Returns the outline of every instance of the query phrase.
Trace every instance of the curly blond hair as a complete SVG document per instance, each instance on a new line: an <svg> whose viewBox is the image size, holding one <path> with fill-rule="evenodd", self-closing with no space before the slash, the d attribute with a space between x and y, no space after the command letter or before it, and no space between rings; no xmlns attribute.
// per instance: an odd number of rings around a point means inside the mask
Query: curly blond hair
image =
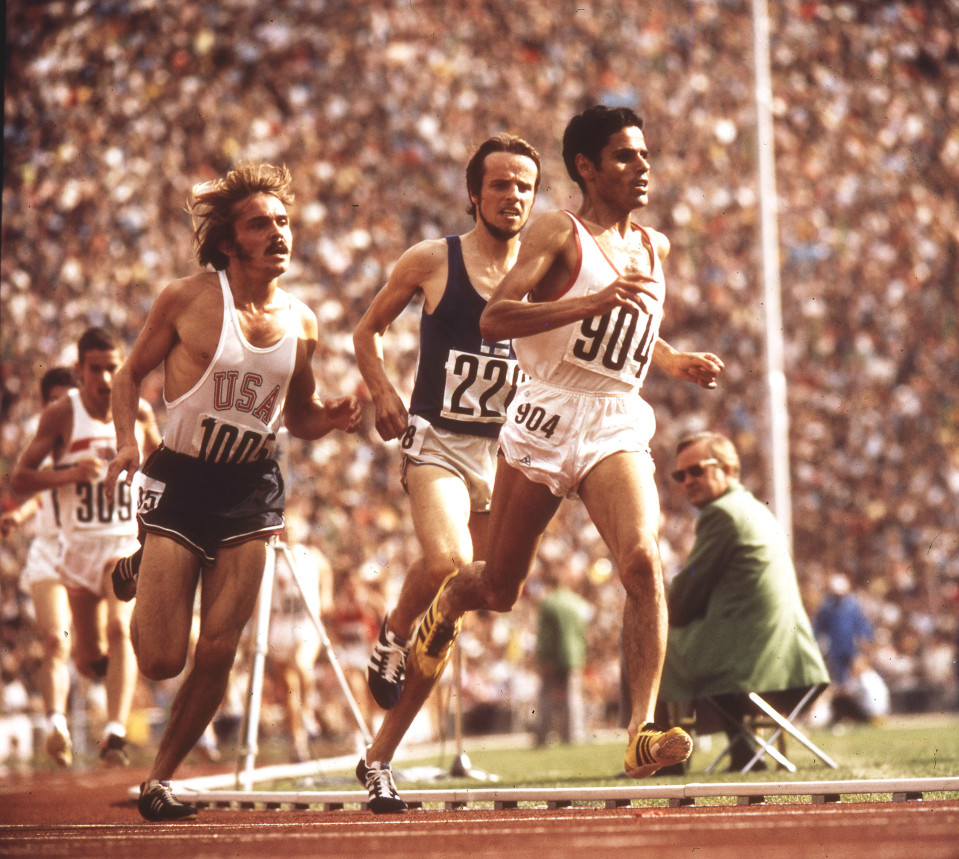
<svg viewBox="0 0 959 859"><path fill-rule="evenodd" d="M221 243L234 239L235 205L257 194L262 193L271 195L287 206L293 204L294 196L291 188L292 178L287 166L263 163L239 165L221 178L195 186L187 206L194 228L193 239L197 260L201 266L212 265L214 269L221 270L227 267L229 259L220 249Z"/></svg>

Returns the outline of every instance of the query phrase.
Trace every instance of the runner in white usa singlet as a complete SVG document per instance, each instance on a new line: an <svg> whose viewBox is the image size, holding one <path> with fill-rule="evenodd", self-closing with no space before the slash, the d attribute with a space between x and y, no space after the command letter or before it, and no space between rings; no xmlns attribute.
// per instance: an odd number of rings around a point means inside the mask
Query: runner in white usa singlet
<svg viewBox="0 0 959 859"><path fill-rule="evenodd" d="M296 357L297 333L291 308L290 323L280 340L268 347L257 347L250 344L242 333L225 271L218 272L224 305L224 320L216 353L207 371L190 391L172 401L166 401L168 424L164 436L164 447L204 461L237 463L274 457L276 434L281 422L287 389Z"/></svg>

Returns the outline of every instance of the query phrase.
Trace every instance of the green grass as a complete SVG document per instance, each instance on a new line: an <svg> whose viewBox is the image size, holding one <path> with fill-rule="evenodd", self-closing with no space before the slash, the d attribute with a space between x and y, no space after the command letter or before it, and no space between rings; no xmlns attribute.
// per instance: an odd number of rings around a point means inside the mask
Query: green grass
<svg viewBox="0 0 959 859"><path fill-rule="evenodd" d="M959 776L959 718L924 718L900 719L882 726L851 726L838 733L827 730L810 730L809 737L839 764L839 769L833 771L791 737L787 742L787 756L798 766L795 775L771 766L766 772L742 775L723 772L725 761L710 776L703 772L723 747L721 735L713 737L712 750L694 750L689 771L685 776L659 777L656 783L673 784L695 781L783 781L879 779ZM537 749L479 749L467 752L474 766L499 775L502 786L541 787L576 784L614 785L623 781L615 777L621 772L625 744L624 740L579 746L555 745Z"/></svg>
<svg viewBox="0 0 959 859"><path fill-rule="evenodd" d="M400 789L515 788L593 787L641 785L669 785L696 782L768 782L896 779L959 776L959 716L896 717L882 726L859 725L843 726L843 730L809 729L809 738L840 765L833 771L791 737L786 744L787 755L798 767L796 774L771 766L766 772L743 774L724 773L725 760L711 776L703 772L723 747L721 735L713 736L710 750L701 741L692 756L690 770L685 776L656 776L640 783L620 778L626 735L613 740L608 732L598 742L574 746L557 744L539 748L500 746L485 738L468 738L464 745L473 767L498 776L496 783L449 778L438 781L416 781L404 778L406 771L415 776L417 767L436 767L448 772L455 756L452 747L443 755L398 758L394 763ZM927 798L959 797L959 792L944 794L927 794ZM354 785L351 774L344 774L344 784ZM288 783L272 785L278 789L294 789Z"/></svg>

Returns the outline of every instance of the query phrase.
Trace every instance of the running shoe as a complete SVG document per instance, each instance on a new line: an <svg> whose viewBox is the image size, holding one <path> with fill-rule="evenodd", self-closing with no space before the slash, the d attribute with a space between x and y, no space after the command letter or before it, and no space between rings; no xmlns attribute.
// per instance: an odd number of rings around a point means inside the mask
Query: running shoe
<svg viewBox="0 0 959 859"><path fill-rule="evenodd" d="M360 758L356 768L356 775L358 779L367 789L369 796L368 807L375 814L405 813L408 808L407 803L399 797L393 778L390 764L375 761L368 765L364 757Z"/></svg>
<svg viewBox="0 0 959 859"><path fill-rule="evenodd" d="M104 765L112 767L122 767L129 766L130 760L127 751L127 743L126 739L115 734L110 733L101 747L100 758Z"/></svg>
<svg viewBox="0 0 959 859"><path fill-rule="evenodd" d="M425 678L436 678L440 676L452 652L452 646L460 631L463 617L451 621L441 614L438 607L439 598L448 583L456 574L455 571L444 582L439 593L427 611L416 632L410 654L410 658Z"/></svg>
<svg viewBox="0 0 959 859"><path fill-rule="evenodd" d="M138 810L143 818L152 822L171 822L196 819L198 808L181 802L173 795L169 781L153 779L141 784Z"/></svg>
<svg viewBox="0 0 959 859"><path fill-rule="evenodd" d="M117 561L111 574L112 584L115 596L122 601L127 602L133 599L136 595L138 574L143 550L142 546L131 556L122 558Z"/></svg>
<svg viewBox="0 0 959 859"><path fill-rule="evenodd" d="M662 767L680 763L688 759L692 751L692 739L685 731L678 727L663 731L651 722L646 722L638 731L628 746L624 767L626 775L632 778L644 778L653 774Z"/></svg>
<svg viewBox="0 0 959 859"><path fill-rule="evenodd" d="M375 701L383 709L392 709L398 701L403 688L406 660L410 650L409 644L392 633L387 628L387 621L385 617L378 638L374 646L367 670L368 685Z"/></svg>
<svg viewBox="0 0 959 859"><path fill-rule="evenodd" d="M72 742L68 733L64 732L55 727L48 735L45 742L46 751L50 757L58 767L67 768L71 766L73 761L72 750Z"/></svg>

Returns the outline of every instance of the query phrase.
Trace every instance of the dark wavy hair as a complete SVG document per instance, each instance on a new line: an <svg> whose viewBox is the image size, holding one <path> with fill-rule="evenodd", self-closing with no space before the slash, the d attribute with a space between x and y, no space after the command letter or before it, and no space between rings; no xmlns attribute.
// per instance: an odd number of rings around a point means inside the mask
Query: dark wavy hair
<svg viewBox="0 0 959 859"><path fill-rule="evenodd" d="M585 184L575 165L576 154L582 154L598 167L602 150L607 144L612 135L624 128L629 127L643 128L643 119L628 107L610 107L602 105L596 105L571 118L563 135L563 160L570 178L585 192Z"/></svg>
<svg viewBox="0 0 959 859"><path fill-rule="evenodd" d="M227 267L229 259L220 249L221 243L234 239L235 205L259 193L272 195L288 206L294 202L291 174L285 165L278 166L263 163L241 165L228 172L223 178L195 186L187 208L191 216L194 230L193 237L197 260L201 266L212 265L215 270L222 270Z"/></svg>
<svg viewBox="0 0 959 859"><path fill-rule="evenodd" d="M56 366L46 371L42 377L40 384L41 396L43 403L48 403L51 398L51 394L54 388L59 387L64 387L73 388L76 384L72 369L65 366Z"/></svg>
<svg viewBox="0 0 959 859"><path fill-rule="evenodd" d="M82 365L88 352L93 351L122 351L121 343L114 331L98 326L94 326L85 330L78 340L77 344L78 364Z"/></svg>

